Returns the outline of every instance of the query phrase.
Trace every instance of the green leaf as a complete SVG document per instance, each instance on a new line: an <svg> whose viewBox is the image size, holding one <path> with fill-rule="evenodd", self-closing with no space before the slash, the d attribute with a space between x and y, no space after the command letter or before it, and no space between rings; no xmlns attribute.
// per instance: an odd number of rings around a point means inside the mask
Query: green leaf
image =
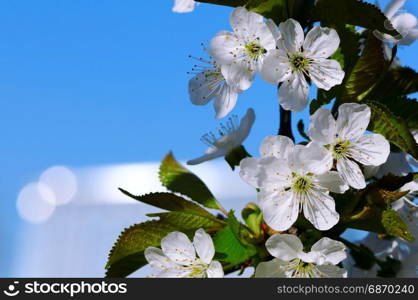
<svg viewBox="0 0 418 300"><path fill-rule="evenodd" d="M374 265L375 264L374 255L372 251L363 245L361 245L356 249L350 249L350 253L353 258L355 262L355 266L366 270L370 270Z"/></svg>
<svg viewBox="0 0 418 300"><path fill-rule="evenodd" d="M313 115L316 111L317 110L324 105L328 104L336 97L337 93L337 92L340 88L340 85L336 86L335 86L328 91L327 91L320 89L317 90L317 98L312 100L310 106L310 114Z"/></svg>
<svg viewBox="0 0 418 300"><path fill-rule="evenodd" d="M236 7L241 6L245 6L248 1L249 0L196 0L197 2L213 4L227 6Z"/></svg>
<svg viewBox="0 0 418 300"><path fill-rule="evenodd" d="M356 211L356 213L348 218L341 218L341 224L349 228L363 230L371 232L380 233L384 233L386 232L381 222L380 222L382 214L383 209L379 206L371 205L365 205L361 207L360 211Z"/></svg>
<svg viewBox="0 0 418 300"><path fill-rule="evenodd" d="M395 97L388 97L378 100L383 104L389 108L392 113L398 116L401 116L404 121L406 122L409 129L418 129L418 103L417 99L409 99L404 96L399 96Z"/></svg>
<svg viewBox="0 0 418 300"><path fill-rule="evenodd" d="M387 233L382 223L382 214L390 204L404 196L408 192L402 192L396 191L406 183L412 181L414 177L414 172L405 176L400 177L392 175L385 176L377 181L370 184L364 189L359 191L351 190L348 191L344 194L332 194L336 202L337 210L340 214L340 225L356 229L365 230L370 232L383 233Z"/></svg>
<svg viewBox="0 0 418 300"><path fill-rule="evenodd" d="M376 259L374 254L370 249L363 245L362 244L358 245L355 244L342 238L339 239L350 249L350 253L355 262L355 266L362 269L369 270L375 265Z"/></svg>
<svg viewBox="0 0 418 300"><path fill-rule="evenodd" d="M216 209L220 209L220 206L210 191L201 179L178 163L170 151L166 156L161 163L159 175L162 185L171 191L179 193L186 196L208 208Z"/></svg>
<svg viewBox="0 0 418 300"><path fill-rule="evenodd" d="M399 216L397 212L391 209L388 209L382 212L382 223L386 231L389 235L397 237L402 238L410 242L416 241L415 240L415 239L411 232L409 230L407 226L402 220L400 216Z"/></svg>
<svg viewBox="0 0 418 300"><path fill-rule="evenodd" d="M106 266L106 277L124 277L145 265L147 263L143 254L145 249L152 246L156 247L160 245L161 239L171 232L176 231L176 229L173 225L154 220L134 225L124 230L120 235L110 252Z"/></svg>
<svg viewBox="0 0 418 300"><path fill-rule="evenodd" d="M248 243L246 243L242 236L242 230L241 225L235 217L232 211L228 216L227 227L217 232L213 239L215 247L216 252L220 253L225 255L223 261L236 265L243 263L247 261L258 252L255 247Z"/></svg>
<svg viewBox="0 0 418 300"><path fill-rule="evenodd" d="M381 277L391 278L396 277L397 273L401 270L402 266L402 264L400 260L394 259L388 256L387 256L385 261L378 261L378 262L380 269L377 273L378 276Z"/></svg>
<svg viewBox="0 0 418 300"><path fill-rule="evenodd" d="M385 73L385 75L379 83L373 90L367 98L373 99L382 98L393 98L410 94L418 92L418 73L412 69L407 67L397 67L391 68Z"/></svg>
<svg viewBox="0 0 418 300"><path fill-rule="evenodd" d="M338 24L333 26L336 30L340 38L340 45L336 53L334 53L330 58L337 60L340 64L342 68L347 74L351 73L351 72L359 57L360 47L360 36L355 27L356 26L348 25Z"/></svg>
<svg viewBox="0 0 418 300"><path fill-rule="evenodd" d="M377 83L380 79L382 75L388 68L388 63L385 58L383 53L382 42L376 38L373 34L369 33L365 45L363 52L360 58L357 60L355 65L350 73L346 74L343 84L341 95L337 99L338 105L343 103L352 102L358 102L364 99Z"/></svg>
<svg viewBox="0 0 418 300"><path fill-rule="evenodd" d="M249 11L252 11L262 15L267 18L270 18L274 20L276 24L278 24L283 21L289 18L288 13L287 4L287 0L249 0L246 7Z"/></svg>
<svg viewBox="0 0 418 300"><path fill-rule="evenodd" d="M408 173L407 175L403 176L396 176L392 174L389 174L384 176L378 180L373 185L381 189L384 189L390 191L396 191L398 190L406 184L410 182L415 180L418 173Z"/></svg>
<svg viewBox="0 0 418 300"><path fill-rule="evenodd" d="M375 101L367 101L365 102L371 109L371 119L369 125L368 130L381 134L389 141L405 152L411 154L414 158L418 159L418 146L413 136L408 127L406 120L401 117L394 114L384 105Z"/></svg>
<svg viewBox="0 0 418 300"><path fill-rule="evenodd" d="M311 16L312 10L314 6L314 0L249 0L246 6L248 10L258 13L264 16L264 17L272 19L277 25L282 22L287 20L288 18L292 18L300 22L303 28L307 25L309 20Z"/></svg>
<svg viewBox="0 0 418 300"><path fill-rule="evenodd" d="M159 208L170 211L183 211L195 213L204 216L210 217L214 217L213 215L194 202L189 201L181 197L171 193L157 192L159 193L152 193L140 196L136 196L126 191L121 188L119 190L126 195L136 200Z"/></svg>
<svg viewBox="0 0 418 300"><path fill-rule="evenodd" d="M147 262L144 257L144 252L147 247L158 247L162 238L171 232L176 231L182 232L192 237L197 229L202 228L209 232L213 231L217 231L225 226L224 222L215 218L214 216L202 216L189 211L175 211L167 213L162 213L150 214L147 216L159 217L159 220L153 220L131 226L123 231L110 252L106 268L106 277L124 277L145 265Z"/></svg>
<svg viewBox="0 0 418 300"><path fill-rule="evenodd" d="M321 237L322 235L321 231L320 231L316 229L308 229L302 233L299 237L304 247L305 252L310 252L312 245L318 241Z"/></svg>
<svg viewBox="0 0 418 300"><path fill-rule="evenodd" d="M248 203L241 212L241 215L246 224L252 231L256 236L261 236L263 235L263 231L261 227L262 221L263 223L263 218L262 213L260 209L256 204L252 203Z"/></svg>
<svg viewBox="0 0 418 300"><path fill-rule="evenodd" d="M390 28L390 22L377 6L358 0L317 0L313 12L313 17L314 21L323 21L329 24L349 24L375 30L395 36L400 34L395 30Z"/></svg>
<svg viewBox="0 0 418 300"><path fill-rule="evenodd" d="M297 128L300 135L305 139L309 141L310 140L306 133L305 132L304 127L304 123L302 119L300 119L297 124Z"/></svg>
<svg viewBox="0 0 418 300"><path fill-rule="evenodd" d="M147 214L147 216L152 217L159 217L161 222L166 224L170 224L179 229L179 231L193 229L205 228L209 231L217 231L225 226L225 222L216 218L212 215L208 216L204 216L197 214L193 212L185 211L172 211L174 212L161 213L157 213Z"/></svg>
<svg viewBox="0 0 418 300"><path fill-rule="evenodd" d="M251 157L251 155L246 151L245 147L241 145L235 148L226 155L225 158L226 162L228 163L232 170L234 170L236 166L239 166L242 159L246 158L247 157Z"/></svg>

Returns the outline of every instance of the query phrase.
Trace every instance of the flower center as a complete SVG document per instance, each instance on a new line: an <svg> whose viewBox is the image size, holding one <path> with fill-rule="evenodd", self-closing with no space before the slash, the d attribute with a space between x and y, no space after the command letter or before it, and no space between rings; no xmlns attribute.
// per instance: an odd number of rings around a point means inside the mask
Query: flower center
<svg viewBox="0 0 418 300"><path fill-rule="evenodd" d="M193 278L201 278L206 277L207 264L196 264L192 266L192 271L189 276Z"/></svg>
<svg viewBox="0 0 418 300"><path fill-rule="evenodd" d="M310 277L314 277L314 265L310 263L305 263L307 262L300 261L298 265L296 267L293 274L293 277L306 278Z"/></svg>
<svg viewBox="0 0 418 300"><path fill-rule="evenodd" d="M233 115L228 118L227 123L221 123L217 130L217 134L210 132L205 134L201 137L201 141L210 147L218 148L227 149L235 147L235 140L239 127L239 123L237 115Z"/></svg>
<svg viewBox="0 0 418 300"><path fill-rule="evenodd" d="M298 258L296 258L291 261L288 264L284 269L288 277L295 278L308 278L319 277L316 275L319 275L313 263L307 263Z"/></svg>
<svg viewBox="0 0 418 300"><path fill-rule="evenodd" d="M293 55L295 56L290 57L290 62L293 70L296 71L305 71L310 62L310 60L299 54Z"/></svg>
<svg viewBox="0 0 418 300"><path fill-rule="evenodd" d="M245 49L247 56L249 56L251 59L256 61L261 55L266 53L267 51L266 49L262 47L258 41L254 41L245 45Z"/></svg>
<svg viewBox="0 0 418 300"><path fill-rule="evenodd" d="M292 189L297 193L306 193L312 186L312 182L308 176L298 176L300 175L293 174L294 178Z"/></svg>
<svg viewBox="0 0 418 300"><path fill-rule="evenodd" d="M349 146L350 142L348 140L346 141L339 141L333 144L331 147L334 158L338 158L345 157L348 151Z"/></svg>

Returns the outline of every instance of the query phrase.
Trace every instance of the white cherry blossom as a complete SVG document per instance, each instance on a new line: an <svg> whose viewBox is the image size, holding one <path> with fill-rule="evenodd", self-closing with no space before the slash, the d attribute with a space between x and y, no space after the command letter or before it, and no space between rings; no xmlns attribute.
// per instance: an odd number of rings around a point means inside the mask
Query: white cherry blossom
<svg viewBox="0 0 418 300"><path fill-rule="evenodd" d="M145 258L153 269L158 272L151 277L164 278L209 278L224 277L223 269L220 263L212 260L214 256L215 252L214 246L211 237L202 229L196 230L196 232L192 243L184 233L180 232L174 232L170 233L161 240L161 248L150 247L145 250Z"/></svg>
<svg viewBox="0 0 418 300"><path fill-rule="evenodd" d="M407 156L407 159L408 161L413 167L418 168L418 160L410 156ZM418 130L416 129L414 130L411 131L411 132L414 137L416 143L418 144Z"/></svg>
<svg viewBox="0 0 418 300"><path fill-rule="evenodd" d="M418 252L418 205L413 201L418 195L418 180L414 180L406 184L398 190L403 191L410 191L407 195L398 200L392 204L392 209L398 212L398 213L412 234L415 238L415 242L409 242L401 238L387 239L379 238L376 233L369 233L360 243L367 247L381 260L385 260L387 256L401 261L401 269L397 275L397 277L416 277L416 267L418 263L417 250ZM352 277L374 277L379 269L376 265L370 270L365 270L353 267Z"/></svg>
<svg viewBox="0 0 418 300"><path fill-rule="evenodd" d="M366 185L364 176L358 164L359 163L368 166L378 166L386 162L390 151L390 146L388 141L380 134L370 134L366 135L365 132L370 121L370 108L364 104L351 103L341 104L338 110L338 118L336 121L328 109L320 108L311 116L311 121L309 129L309 137L315 142L325 146L333 156L328 156L331 160L336 160L336 167L338 172L351 187L358 189L363 189Z"/></svg>
<svg viewBox="0 0 418 300"><path fill-rule="evenodd" d="M268 136L263 142L260 148L261 158L244 158L240 164L240 176L247 183L260 190L257 194L257 199L265 221L271 228L281 231L289 229L298 217L299 211L303 210L304 215L318 230L327 230L334 226L339 220L339 215L336 211L334 199L329 195L329 191L337 193L343 193L349 188L336 171L330 171L332 164L331 154L323 147L315 143L311 143L306 146L293 144L292 140L284 136Z"/></svg>
<svg viewBox="0 0 418 300"><path fill-rule="evenodd" d="M275 234L266 241L266 247L269 253L275 258L268 262L262 262L256 267L255 277L279 278L292 278L347 277L347 272L342 268L335 266L346 258L345 244L326 237L322 238L311 247L311 251L307 253L303 251L303 244L297 236L288 234Z"/></svg>
<svg viewBox="0 0 418 300"><path fill-rule="evenodd" d="M178 13L183 13L192 12L194 9L196 2L193 0L175 0L174 7L173 5L172 11Z"/></svg>
<svg viewBox="0 0 418 300"><path fill-rule="evenodd" d="M387 6L384 11L384 13L391 23L396 30L400 33L401 37L393 37L389 35L385 34L383 35L386 41L394 43L400 45L409 45L413 43L418 37L418 22L417 18L413 15L409 13L404 12L400 12L401 7L405 4L406 0L392 0Z"/></svg>
<svg viewBox="0 0 418 300"><path fill-rule="evenodd" d="M391 174L397 176L404 176L413 171L408 162L407 158L407 154L404 152L390 152L387 161L383 164L379 166L364 166L364 174L365 178L369 178L374 177L379 179L386 175Z"/></svg>
<svg viewBox="0 0 418 300"><path fill-rule="evenodd" d="M412 167L418 167L418 162L411 156L405 152L390 152L387 160L384 164L377 166L364 166L364 174L366 178L374 177L379 179L384 176L390 174L397 176L404 176L413 171ZM416 142L418 143L418 131L410 131L414 137Z"/></svg>
<svg viewBox="0 0 418 300"><path fill-rule="evenodd" d="M248 109L246 115L241 120L238 126L238 120L236 115L230 116L226 124L222 124L218 130L219 136L217 136L211 132L202 136L201 140L210 147L209 148L204 155L192 160L188 161L187 164L194 165L210 160L227 155L231 151L242 144L248 136L255 121L255 114L252 108Z"/></svg>
<svg viewBox="0 0 418 300"><path fill-rule="evenodd" d="M215 60L221 65L231 65L227 72L222 72L228 84L233 86L237 85L239 89L244 91L250 87L257 71L259 71L263 63L264 58L268 51L275 48L275 40L268 26L264 21L262 16L256 13L247 11L244 7L236 7L233 11L230 17L230 22L233 32L223 31L219 32L211 41L211 53Z"/></svg>
<svg viewBox="0 0 418 300"><path fill-rule="evenodd" d="M414 201L415 198L418 197L418 179L410 182L406 184L399 189L401 191L409 191L409 193L403 197L392 204L392 208L397 211L405 223L408 227L414 237L416 241L412 244L409 244L418 252L418 205Z"/></svg>
<svg viewBox="0 0 418 300"><path fill-rule="evenodd" d="M235 82L227 83L223 74L229 74L232 65L219 65L214 61L206 60L202 58L195 58L203 64L193 66L192 73L196 74L189 82L188 89L191 102L196 105L205 105L212 100L216 114L215 118L219 119L224 117L234 108L238 98L238 94L242 92L237 85L231 85Z"/></svg>
<svg viewBox="0 0 418 300"><path fill-rule="evenodd" d="M309 77L316 86L321 89L328 90L334 86L341 84L345 74L340 65L336 60L328 59L338 48L340 41L338 34L334 29L316 26L307 33L306 38L300 24L291 18L279 25L280 37L277 41L277 49L271 50L266 57L260 74L264 80L272 84L277 85L281 83L278 94L279 102L284 109L299 112L305 108L308 103L309 95L309 88L305 77Z"/></svg>

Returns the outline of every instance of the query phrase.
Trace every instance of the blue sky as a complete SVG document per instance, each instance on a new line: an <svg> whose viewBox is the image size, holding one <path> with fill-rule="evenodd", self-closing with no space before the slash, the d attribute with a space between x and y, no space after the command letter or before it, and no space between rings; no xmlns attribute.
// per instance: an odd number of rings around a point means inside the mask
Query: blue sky
<svg viewBox="0 0 418 300"><path fill-rule="evenodd" d="M126 0L122 1L48 0L38 1L0 1L0 125L2 138L0 164L1 173L0 180L0 275L7 274L8 261L12 255L13 240L19 227L19 222L15 207L15 199L21 187L38 176L40 172L51 165L88 166L105 164L159 160L171 149L180 159L188 159L200 155L206 148L199 140L201 135L216 128L219 122L215 120L212 106L197 107L190 104L187 93L188 72L194 62L188 58L189 53L198 56L204 55L199 44L210 39L218 30L229 29L228 18L230 8L202 4L191 14L175 14L171 12L172 1L148 1ZM279 107L276 98L276 88L257 78L252 88L240 97L234 113L242 117L249 106L255 108L257 119L251 135L246 143L248 149L254 153L263 137L277 132ZM401 47L398 53L403 63L417 68L418 42L410 47ZM418 3L410 0L404 8L418 16ZM307 115L304 111L294 117L294 123L300 118L306 119Z"/></svg>

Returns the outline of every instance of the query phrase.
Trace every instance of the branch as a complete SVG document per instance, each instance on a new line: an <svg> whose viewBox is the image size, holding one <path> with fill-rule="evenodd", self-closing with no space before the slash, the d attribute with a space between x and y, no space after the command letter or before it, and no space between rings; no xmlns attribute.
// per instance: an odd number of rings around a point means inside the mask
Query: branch
<svg viewBox="0 0 418 300"><path fill-rule="evenodd" d="M291 111L285 110L280 106L280 124L279 128L278 135L281 135L289 137L293 141L295 141L292 131L291 122Z"/></svg>

